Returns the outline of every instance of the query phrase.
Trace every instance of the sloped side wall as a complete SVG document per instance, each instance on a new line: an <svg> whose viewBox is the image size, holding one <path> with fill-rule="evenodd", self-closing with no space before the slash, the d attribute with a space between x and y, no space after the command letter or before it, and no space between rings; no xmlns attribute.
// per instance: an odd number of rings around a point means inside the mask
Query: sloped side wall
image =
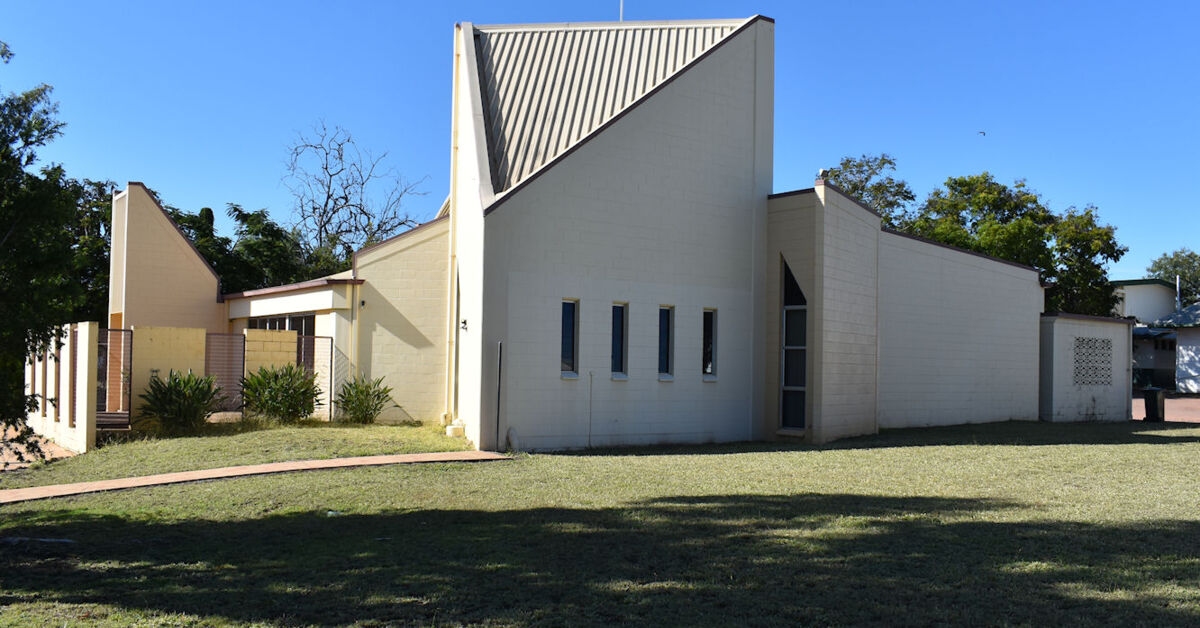
<svg viewBox="0 0 1200 628"><path fill-rule="evenodd" d="M884 231L879 238L879 340L878 419L881 429L1016 420L1035 420L1038 416L1039 323L1043 298L1036 272Z"/></svg>

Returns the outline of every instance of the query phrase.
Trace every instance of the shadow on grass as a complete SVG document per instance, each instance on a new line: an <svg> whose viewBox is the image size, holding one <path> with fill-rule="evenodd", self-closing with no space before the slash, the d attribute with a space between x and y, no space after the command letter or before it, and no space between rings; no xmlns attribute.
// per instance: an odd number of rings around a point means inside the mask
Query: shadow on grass
<svg viewBox="0 0 1200 628"><path fill-rule="evenodd" d="M1056 423L1021 421L1008 422L883 430L877 435L849 438L822 445L809 445L793 441L725 443L721 444L608 447L558 452L554 454L571 456L614 455L648 456L692 454L726 454L777 451L867 449L900 447L975 445L1008 445L1031 446L1083 444L1179 444L1200 442L1200 424L1180 422L1147 423L1142 421L1131 421L1112 423Z"/></svg>
<svg viewBox="0 0 1200 628"><path fill-rule="evenodd" d="M186 613L213 620L299 624L517 623L695 625L823 623L976 624L1018 623L1193 624L1200 620L1199 522L1162 521L1135 526L1000 521L1011 505L988 500L810 494L791 496L740 495L660 498L617 508L543 508L498 511L426 510L369 515L330 516L325 511L241 521L137 525L120 517L87 517L72 511L9 511L8 536L75 538L74 545L18 543L0 552L0 605L30 601L109 605L152 613Z"/></svg>

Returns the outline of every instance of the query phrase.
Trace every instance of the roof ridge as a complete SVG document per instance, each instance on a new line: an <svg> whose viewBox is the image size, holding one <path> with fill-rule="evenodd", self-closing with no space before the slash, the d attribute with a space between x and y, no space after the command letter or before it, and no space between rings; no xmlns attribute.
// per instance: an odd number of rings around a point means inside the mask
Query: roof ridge
<svg viewBox="0 0 1200 628"><path fill-rule="evenodd" d="M542 31L553 30L591 30L651 28L690 28L708 26L737 26L760 16L751 16L747 18L733 18L678 20L604 21L531 23L472 25L476 31L495 32Z"/></svg>

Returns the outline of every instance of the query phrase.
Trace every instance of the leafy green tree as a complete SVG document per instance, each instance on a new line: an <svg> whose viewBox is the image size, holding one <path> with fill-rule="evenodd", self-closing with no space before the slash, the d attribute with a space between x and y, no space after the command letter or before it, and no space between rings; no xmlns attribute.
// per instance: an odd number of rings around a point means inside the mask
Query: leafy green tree
<svg viewBox="0 0 1200 628"><path fill-rule="evenodd" d="M77 198L77 210L72 231L74 238L75 277L84 293L83 300L71 317L71 321L106 321L108 312L108 295L110 268L109 258L111 243L111 200L117 186L111 181L95 181L84 179L80 181L72 181L71 185Z"/></svg>
<svg viewBox="0 0 1200 628"><path fill-rule="evenodd" d="M75 278L72 229L79 197L60 166L51 165L34 172L38 150L60 134L65 124L56 119L57 105L50 99L51 87L43 84L22 93L9 93L0 98L0 450L27 447L34 456L39 452L32 442L33 433L25 423L26 413L36 406L35 396L25 394L23 369L27 356L51 348L58 325L67 322L82 300L83 291ZM0 60L7 64L13 55L7 45L0 41Z"/></svg>
<svg viewBox="0 0 1200 628"><path fill-rule="evenodd" d="M1151 276L1174 283L1177 275L1180 279L1180 295L1182 303L1185 306L1200 302L1200 254L1186 247L1163 255L1154 260L1147 269L1147 273Z"/></svg>
<svg viewBox="0 0 1200 628"><path fill-rule="evenodd" d="M1047 284L1046 310L1105 316L1111 315L1116 301L1106 276L1105 266L1120 259L1128 249L1117 242L1114 227L1098 223L1097 210L1093 205L1080 210L1071 207L1059 215L1045 206L1039 195L1020 180L1009 186L996 181L988 172L947 179L944 189L935 189L904 226L905 232L1034 267Z"/></svg>
<svg viewBox="0 0 1200 628"><path fill-rule="evenodd" d="M907 205L915 200L915 195L906 181L894 178L890 173L895 170L896 163L893 157L885 153L877 155L863 155L857 158L847 156L843 158L838 166L828 169L825 178L849 194L857 198L881 214L885 226L895 227L900 225L905 221Z"/></svg>

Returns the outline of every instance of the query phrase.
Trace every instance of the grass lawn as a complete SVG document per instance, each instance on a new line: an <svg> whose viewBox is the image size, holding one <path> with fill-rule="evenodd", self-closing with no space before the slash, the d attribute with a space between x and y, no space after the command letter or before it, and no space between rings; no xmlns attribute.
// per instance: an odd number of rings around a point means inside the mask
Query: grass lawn
<svg viewBox="0 0 1200 628"><path fill-rule="evenodd" d="M237 424L209 424L204 435L175 438L150 439L144 438L110 443L85 455L33 466L28 469L0 472L0 489L87 481L230 466L294 460L458 450L468 449L470 444L466 440L445 437L443 428L433 425L362 425L315 423L293 427L277 427L247 431Z"/></svg>
<svg viewBox="0 0 1200 628"><path fill-rule="evenodd" d="M1117 425L1010 424L896 432L822 448L751 445L653 449L524 456L509 462L349 469L159 487L0 507L0 537L67 538L75 543L0 542L0 626L44 625L633 624L653 625L904 624L1013 624L1196 625L1200 618L1200 425L1134 423Z"/></svg>

